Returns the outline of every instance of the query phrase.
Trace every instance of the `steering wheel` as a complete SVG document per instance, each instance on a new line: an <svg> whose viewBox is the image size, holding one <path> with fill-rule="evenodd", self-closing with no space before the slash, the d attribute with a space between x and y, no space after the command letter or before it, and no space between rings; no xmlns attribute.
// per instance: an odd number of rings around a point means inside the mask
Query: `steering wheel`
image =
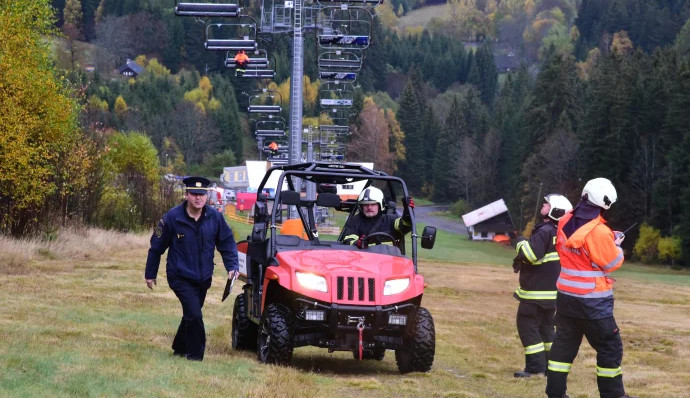
<svg viewBox="0 0 690 398"><path fill-rule="evenodd" d="M370 234L366 235L364 242L367 246L375 240L381 243L388 241L392 242L396 247L399 241L392 235L386 232L375 232Z"/></svg>

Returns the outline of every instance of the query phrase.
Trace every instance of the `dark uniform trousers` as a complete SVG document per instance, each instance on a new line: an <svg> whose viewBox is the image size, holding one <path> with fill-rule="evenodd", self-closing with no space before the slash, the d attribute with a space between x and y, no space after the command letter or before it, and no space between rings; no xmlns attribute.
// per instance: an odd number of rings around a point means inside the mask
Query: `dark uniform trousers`
<svg viewBox="0 0 690 398"><path fill-rule="evenodd" d="M166 277L169 285L178 298L183 308L183 315L172 345L172 347L176 354L185 356L189 359L194 360L203 360L206 340L205 331L202 315L202 309L205 299L207 291L211 287L212 278L202 282L194 281L186 278L171 276Z"/></svg>
<svg viewBox="0 0 690 398"><path fill-rule="evenodd" d="M554 320L555 308L545 308L538 304L525 301L520 301L518 308L516 322L519 336L522 344L525 349L525 371L532 373L544 373L546 370L546 365L550 348L554 338Z"/></svg>
<svg viewBox="0 0 690 398"><path fill-rule="evenodd" d="M550 355L546 394L550 397L562 397L566 391L566 383L571 364L576 357L584 334L590 345L597 351L597 383L601 398L616 398L624 396L625 392L623 384L621 367L623 349L618 327L613 316L605 318L589 320L569 317L557 313L555 318L556 322L556 337Z"/></svg>

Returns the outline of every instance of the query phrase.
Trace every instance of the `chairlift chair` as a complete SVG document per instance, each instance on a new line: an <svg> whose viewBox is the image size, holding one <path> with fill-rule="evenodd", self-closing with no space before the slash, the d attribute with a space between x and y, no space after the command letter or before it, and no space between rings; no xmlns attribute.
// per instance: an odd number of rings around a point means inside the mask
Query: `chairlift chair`
<svg viewBox="0 0 690 398"><path fill-rule="evenodd" d="M285 137L286 133L286 124L284 119L280 117L275 115L269 114L255 122L255 137L274 137L276 138Z"/></svg>
<svg viewBox="0 0 690 398"><path fill-rule="evenodd" d="M228 3L191 2L180 2L176 1L175 14L178 16L207 17L239 17L241 9L238 4Z"/></svg>
<svg viewBox="0 0 690 398"><path fill-rule="evenodd" d="M252 23L211 23L207 20L204 32L205 49L211 51L253 51L257 48L256 33L256 25Z"/></svg>
<svg viewBox="0 0 690 398"><path fill-rule="evenodd" d="M319 71L336 71L340 72L345 71L359 71L362 66L362 55L355 52L356 50L347 51L337 50L327 51L320 54L318 58L318 67Z"/></svg>
<svg viewBox="0 0 690 398"><path fill-rule="evenodd" d="M279 114L282 110L282 97L279 92L266 89L258 90L251 91L248 95L248 107L247 109L250 114L254 113ZM265 104L266 100L270 99L272 104ZM276 99L278 104L276 106Z"/></svg>
<svg viewBox="0 0 690 398"><path fill-rule="evenodd" d="M362 50L368 48L370 44L372 33L373 14L367 9L362 7L350 7L346 4L342 4L338 7L323 7L317 15L316 28L317 45L321 48L329 50Z"/></svg>

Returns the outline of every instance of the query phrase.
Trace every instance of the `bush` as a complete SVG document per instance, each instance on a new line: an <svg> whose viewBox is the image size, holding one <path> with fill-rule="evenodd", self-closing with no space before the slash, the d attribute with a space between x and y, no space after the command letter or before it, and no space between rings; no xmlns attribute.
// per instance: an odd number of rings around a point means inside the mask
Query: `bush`
<svg viewBox="0 0 690 398"><path fill-rule="evenodd" d="M532 218L525 226L522 232L522 237L527 238L531 237L531 233L536 224L536 220Z"/></svg>
<svg viewBox="0 0 690 398"><path fill-rule="evenodd" d="M659 239L657 248L658 250L658 255L660 259L666 261L670 260L672 266L674 264L675 260L679 260L682 256L681 240L680 237L674 236L664 237Z"/></svg>
<svg viewBox="0 0 690 398"><path fill-rule="evenodd" d="M450 209L453 215L460 217L464 214L466 214L471 211L470 210L469 204L464 200L460 199L453 204Z"/></svg>
<svg viewBox="0 0 690 398"><path fill-rule="evenodd" d="M635 243L633 250L633 254L640 258L641 261L645 263L651 263L658 258L658 248L660 237L660 231L657 229L645 223L640 226L640 231L638 239Z"/></svg>

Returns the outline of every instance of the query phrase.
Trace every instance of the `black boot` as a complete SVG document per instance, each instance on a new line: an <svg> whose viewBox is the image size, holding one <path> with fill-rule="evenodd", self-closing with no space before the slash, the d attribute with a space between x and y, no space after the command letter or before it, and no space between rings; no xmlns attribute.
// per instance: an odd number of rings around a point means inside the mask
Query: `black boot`
<svg viewBox="0 0 690 398"><path fill-rule="evenodd" d="M541 373L534 373L523 370L524 371L519 371L514 373L514 377L519 378L526 378L534 376L545 376L545 373L539 372Z"/></svg>

